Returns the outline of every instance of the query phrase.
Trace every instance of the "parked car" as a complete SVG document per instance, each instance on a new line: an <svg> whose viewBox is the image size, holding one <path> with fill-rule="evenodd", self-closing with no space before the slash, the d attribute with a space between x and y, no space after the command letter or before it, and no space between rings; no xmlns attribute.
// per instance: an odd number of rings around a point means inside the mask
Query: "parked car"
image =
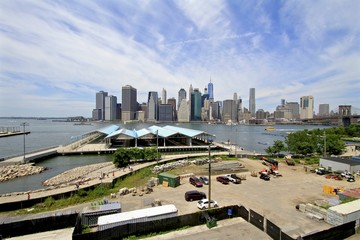
<svg viewBox="0 0 360 240"><path fill-rule="evenodd" d="M223 184L229 184L229 182L228 178L227 178L224 176L218 176L216 179L217 181Z"/></svg>
<svg viewBox="0 0 360 240"><path fill-rule="evenodd" d="M230 182L232 182L236 184L240 184L241 183L241 179L235 174L226 174L225 177L227 177Z"/></svg>
<svg viewBox="0 0 360 240"><path fill-rule="evenodd" d="M208 185L209 183L209 181L207 177L205 176L200 176L199 179L203 184Z"/></svg>
<svg viewBox="0 0 360 240"><path fill-rule="evenodd" d="M194 177L196 176L191 176L189 179L190 184L194 185L196 187L202 187L203 185L199 179L200 178Z"/></svg>
<svg viewBox="0 0 360 240"><path fill-rule="evenodd" d="M356 175L360 176L360 170L358 170L356 174Z"/></svg>
<svg viewBox="0 0 360 240"><path fill-rule="evenodd" d="M207 199L201 199L203 200L199 200L197 204L198 208L202 210L208 208L209 202L209 200ZM211 208L218 207L218 205L216 201L215 200L211 200L210 202L210 206Z"/></svg>
<svg viewBox="0 0 360 240"><path fill-rule="evenodd" d="M354 178L354 177L350 172L346 171L342 173L341 172L341 176L345 178Z"/></svg>
<svg viewBox="0 0 360 240"><path fill-rule="evenodd" d="M185 194L185 200L187 201L191 201L204 199L206 198L206 194L204 192L196 191L198 190L194 190L190 191L187 191Z"/></svg>
<svg viewBox="0 0 360 240"><path fill-rule="evenodd" d="M267 174L263 173L260 174L260 179L262 179L266 181L269 181L270 179L270 178Z"/></svg>
<svg viewBox="0 0 360 240"><path fill-rule="evenodd" d="M315 173L319 175L323 175L327 173L328 172L324 169L326 168L317 168L316 170L315 168Z"/></svg>
<svg viewBox="0 0 360 240"><path fill-rule="evenodd" d="M344 179L340 176L338 175L334 175L330 177L332 178L330 179L340 180Z"/></svg>
<svg viewBox="0 0 360 240"><path fill-rule="evenodd" d="M354 177L350 177L346 179L348 180L346 181L351 182L355 182L355 178Z"/></svg>

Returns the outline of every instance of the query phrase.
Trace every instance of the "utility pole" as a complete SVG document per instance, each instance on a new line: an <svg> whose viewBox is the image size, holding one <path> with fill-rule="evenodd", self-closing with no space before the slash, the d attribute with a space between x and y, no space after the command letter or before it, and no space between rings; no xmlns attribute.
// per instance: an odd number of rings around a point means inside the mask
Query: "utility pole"
<svg viewBox="0 0 360 240"><path fill-rule="evenodd" d="M24 122L19 125L22 126L23 126L23 163L26 163L26 159L25 155L26 153L25 142L26 144L25 139L25 134L26 136L25 130L25 126L28 126L28 123Z"/></svg>

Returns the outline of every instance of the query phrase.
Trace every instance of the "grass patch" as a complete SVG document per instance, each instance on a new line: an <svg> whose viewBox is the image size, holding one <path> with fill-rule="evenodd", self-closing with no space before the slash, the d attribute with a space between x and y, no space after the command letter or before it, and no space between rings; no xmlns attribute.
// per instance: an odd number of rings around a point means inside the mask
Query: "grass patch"
<svg viewBox="0 0 360 240"><path fill-rule="evenodd" d="M342 204L350 202L357 200L359 199L350 197L348 198L347 198L343 200L342 200L340 204Z"/></svg>
<svg viewBox="0 0 360 240"><path fill-rule="evenodd" d="M118 180L113 188L108 185L100 185L96 186L93 190L88 190L80 189L75 192L72 196L56 200L51 197L46 198L43 203L39 203L27 209L21 209L9 212L15 215L31 214L43 212L52 211L65 208L76 205L88 202L96 202L100 205L104 197L108 197L111 193L118 192L120 188L127 187L129 188L134 187L146 186L147 180L151 177L157 176L151 172L152 167L148 167L140 170L125 178L121 180ZM31 211L28 210L31 209Z"/></svg>

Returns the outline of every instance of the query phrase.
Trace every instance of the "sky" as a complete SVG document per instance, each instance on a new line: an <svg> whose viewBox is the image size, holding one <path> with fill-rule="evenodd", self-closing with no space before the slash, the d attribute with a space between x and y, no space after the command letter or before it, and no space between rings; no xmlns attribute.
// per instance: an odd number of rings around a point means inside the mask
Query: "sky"
<svg viewBox="0 0 360 240"><path fill-rule="evenodd" d="M249 88L256 88L256 108L272 112L283 98L289 102L299 102L300 97L311 95L315 101L314 111L318 113L318 104L330 103L330 110L337 110L338 105L350 105L360 109L360 0L306 0L302 1L254 0L192 0L178 0L170 1L160 0L74 1L0 0L0 117L56 117L81 116L90 117L95 105L96 92L105 91L114 96L121 102L121 88L128 84L137 89L138 103L146 102L148 91L157 91L160 97L163 87L167 92L167 98L177 98L179 89L183 88L188 92L190 84L203 93L210 80L213 84L215 102L233 98L234 92L243 99L243 105L248 108Z"/></svg>

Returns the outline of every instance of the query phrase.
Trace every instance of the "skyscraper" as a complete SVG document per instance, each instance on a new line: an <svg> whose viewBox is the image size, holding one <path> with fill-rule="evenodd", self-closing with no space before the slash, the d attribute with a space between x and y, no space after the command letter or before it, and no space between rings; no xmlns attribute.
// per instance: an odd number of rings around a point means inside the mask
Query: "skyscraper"
<svg viewBox="0 0 360 240"><path fill-rule="evenodd" d="M117 106L117 97L112 95L105 97L105 119L103 120L110 121L116 120Z"/></svg>
<svg viewBox="0 0 360 240"><path fill-rule="evenodd" d="M157 121L158 119L158 105L159 107L158 100L158 93L153 91L152 91L148 93L148 111L147 118L148 116L148 121Z"/></svg>
<svg viewBox="0 0 360 240"><path fill-rule="evenodd" d="M186 91L182 88L181 88L178 93L178 104L177 109L179 109L179 107L183 99L187 100L186 99Z"/></svg>
<svg viewBox="0 0 360 240"><path fill-rule="evenodd" d="M168 103L167 102L167 93L165 89L163 87L162 92L161 103L164 104Z"/></svg>
<svg viewBox="0 0 360 240"><path fill-rule="evenodd" d="M129 85L127 85L122 87L122 120L125 121L131 120L135 120L136 118L137 104L138 106L137 99L137 90L131 86Z"/></svg>
<svg viewBox="0 0 360 240"><path fill-rule="evenodd" d="M249 110L251 114L251 116L255 117L256 111L255 95L255 88L250 88L249 103Z"/></svg>
<svg viewBox="0 0 360 240"><path fill-rule="evenodd" d="M108 96L108 92L100 91L97 93L96 94L96 109L99 109L100 111L100 118L95 120L105 120L105 97Z"/></svg>
<svg viewBox="0 0 360 240"><path fill-rule="evenodd" d="M191 95L191 120L198 121L202 120L201 119L201 93L198 88L195 88Z"/></svg>
<svg viewBox="0 0 360 240"><path fill-rule="evenodd" d="M211 78L210 81L208 84L208 89L209 99L212 103L214 100L213 87L213 83L211 83Z"/></svg>
<svg viewBox="0 0 360 240"><path fill-rule="evenodd" d="M300 119L311 119L313 118L314 104L314 100L313 96L304 96L300 98Z"/></svg>

